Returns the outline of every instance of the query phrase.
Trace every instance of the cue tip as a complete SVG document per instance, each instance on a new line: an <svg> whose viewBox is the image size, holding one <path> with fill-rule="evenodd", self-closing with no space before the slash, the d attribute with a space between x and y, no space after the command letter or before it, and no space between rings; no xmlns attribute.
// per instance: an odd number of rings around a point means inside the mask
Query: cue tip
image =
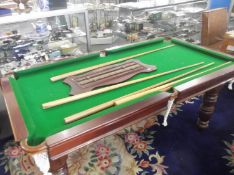
<svg viewBox="0 0 234 175"><path fill-rule="evenodd" d="M43 103L42 105L42 109L47 109L51 107L53 107L48 103Z"/></svg>
<svg viewBox="0 0 234 175"><path fill-rule="evenodd" d="M60 78L56 76L52 77L49 79L53 82L60 80Z"/></svg>

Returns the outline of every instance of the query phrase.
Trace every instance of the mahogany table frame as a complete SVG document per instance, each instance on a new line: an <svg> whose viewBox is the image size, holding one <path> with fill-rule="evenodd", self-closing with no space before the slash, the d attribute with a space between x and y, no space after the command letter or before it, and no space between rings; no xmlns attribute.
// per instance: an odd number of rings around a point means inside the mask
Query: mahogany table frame
<svg viewBox="0 0 234 175"><path fill-rule="evenodd" d="M50 172L55 173L62 170L66 172L66 160L68 154L76 150L100 139L117 132L118 131L150 116L158 114L166 109L168 100L169 100L172 94L167 92L163 92L150 98L106 115L92 120L83 124L76 126L53 135L45 139L45 142L37 147L30 147L24 144L21 144L26 151L31 152L45 148L48 153L50 164ZM231 80L234 76L234 65L232 65L201 77L195 79L181 85L174 87L174 91L176 91L178 95L176 99L176 103L179 103L197 95L204 93L203 99L203 103L200 110L197 123L200 128L204 128L208 127L210 119L215 109L215 105L218 97L218 93L223 84ZM6 77L1 79L1 88L7 108L14 136L16 141L25 141L28 134L27 130L13 91L10 86L8 78Z"/></svg>

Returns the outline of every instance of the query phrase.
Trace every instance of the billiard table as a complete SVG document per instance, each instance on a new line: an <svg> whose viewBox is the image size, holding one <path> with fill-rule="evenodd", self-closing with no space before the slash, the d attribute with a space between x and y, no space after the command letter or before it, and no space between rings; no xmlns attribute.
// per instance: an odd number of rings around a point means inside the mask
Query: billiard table
<svg viewBox="0 0 234 175"><path fill-rule="evenodd" d="M66 172L66 160L68 153L116 132L126 127L150 116L158 114L167 109L168 102L172 96L175 98L175 103L179 103L197 95L205 93L203 97L203 103L200 110L197 123L200 128L204 128L208 127L211 116L214 111L219 89L234 76L234 58L228 55L212 51L202 47L176 39L165 40L164 38L156 39L105 50L106 57L101 57L98 52L89 54L76 58L59 61L24 70L19 71L1 79L1 88L7 108L15 140L20 142L21 146L28 152L34 152L46 150L48 153L50 164L50 172L56 172L63 169ZM76 101L47 109L42 109L42 104L46 102L51 101L69 96L70 87L62 81L51 82L50 77L100 64L140 53L167 46L172 44L175 46L135 58L146 64L157 66L157 70L152 72L138 74L130 79L137 79L200 62L207 64L213 62L212 68L230 61L227 65L205 72L200 69L201 74L173 85L172 89L165 91L158 91L117 106L112 107L93 114L73 122L66 124L64 118L111 100L163 81L178 75L185 73L194 69L192 68L183 70L149 80L141 82Z"/></svg>

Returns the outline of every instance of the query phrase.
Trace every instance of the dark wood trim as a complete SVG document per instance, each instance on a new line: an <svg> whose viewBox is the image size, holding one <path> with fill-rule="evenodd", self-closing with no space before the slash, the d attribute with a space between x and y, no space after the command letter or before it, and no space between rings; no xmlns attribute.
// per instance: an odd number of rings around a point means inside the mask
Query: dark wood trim
<svg viewBox="0 0 234 175"><path fill-rule="evenodd" d="M184 101L184 100L199 94L203 92L205 92L222 84L226 82L233 77L234 77L234 65L232 65L214 72L195 79L180 85L175 87L174 89L178 92L178 96L176 100L178 102Z"/></svg>
<svg viewBox="0 0 234 175"><path fill-rule="evenodd" d="M125 127L137 122L154 113L160 114L159 113L166 108L168 101L170 97L170 93L164 92L148 99L129 106L113 112L99 118L90 121L67 130L61 132L47 138L46 143L48 147L48 151L49 155L53 160L63 156L71 152L108 135L118 131Z"/></svg>
<svg viewBox="0 0 234 175"><path fill-rule="evenodd" d="M5 77L1 79L1 86L2 92L6 106L8 113L10 121L12 128L13 133L15 140L15 141L19 141L28 137L28 132L24 121L19 108L15 95L11 87L9 82L8 77Z"/></svg>
<svg viewBox="0 0 234 175"><path fill-rule="evenodd" d="M221 85L206 92L203 97L203 102L200 108L199 115L197 122L198 127L201 128L208 128L210 119L211 119L213 112L214 114L216 104L218 99L219 92L223 86L224 85Z"/></svg>
<svg viewBox="0 0 234 175"><path fill-rule="evenodd" d="M69 156L65 155L67 156L64 156L56 160L52 160L49 158L50 165L50 169L49 171L53 174L68 174L68 170L67 163L66 164L67 158Z"/></svg>

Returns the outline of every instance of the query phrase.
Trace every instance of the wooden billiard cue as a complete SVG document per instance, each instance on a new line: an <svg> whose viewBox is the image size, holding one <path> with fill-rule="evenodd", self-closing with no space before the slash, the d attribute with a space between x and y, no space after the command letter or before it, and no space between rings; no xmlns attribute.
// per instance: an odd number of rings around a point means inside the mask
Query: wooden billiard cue
<svg viewBox="0 0 234 175"><path fill-rule="evenodd" d="M223 64L207 70L190 76L183 78L179 80L174 81L170 83L168 83L159 87L154 88L147 91L131 95L132 96L127 96L126 98L122 98L118 99L114 102L116 106L119 105L123 104L127 102L131 101L144 96L161 90L162 89L169 88L169 89L174 85L178 83L189 79L205 73L210 71L214 69L216 69L220 67L231 63L231 61L229 62L227 62Z"/></svg>
<svg viewBox="0 0 234 175"><path fill-rule="evenodd" d="M88 92L83 93L76 95L67 97L53 101L42 104L43 109L45 109L53 107L60 105L78 100L91 96L106 92L112 90L126 86L140 82L141 82L158 77L183 70L196 66L203 64L205 62L201 62L199 63L198 63L187 66L181 68L175 69L161 73L134 80L117 84L115 85L110 86L95 90Z"/></svg>
<svg viewBox="0 0 234 175"><path fill-rule="evenodd" d="M67 78L68 77L76 75L90 71L96 69L113 64L120 62L121 62L131 59L148 54L159 51L165 49L175 46L174 44L167 46L160 48L159 48L152 50L137 54L123 58L112 61L97 65L82 69L66 73L56 76L50 78L50 79L52 82Z"/></svg>
<svg viewBox="0 0 234 175"><path fill-rule="evenodd" d="M64 119L65 123L69 123L80 119L98 112L114 106L117 105L118 102L122 102L120 100L137 94L140 93L144 92L151 89L156 88L160 86L165 85L165 84L173 81L186 76L190 74L200 70L208 67L214 64L213 62L201 67L200 67L188 72L177 76L169 79L165 81L159 83L145 88L132 93L121 97L110 101L99 105L89 109L73 115L69 116ZM169 87L164 87L166 88L162 90L166 91Z"/></svg>
<svg viewBox="0 0 234 175"><path fill-rule="evenodd" d="M121 97L118 99L112 100L108 102L102 104L89 109L76 114L70 116L65 118L65 120L64 118L65 123L70 123L72 122L80 119L93 114L101 111L114 106L118 105L119 100L120 100L125 97L128 98L128 95ZM166 86L167 84L164 85L160 86L156 88L155 89L163 91L166 91L170 89L172 87ZM135 95L137 95L136 93ZM131 95L130 97L132 97Z"/></svg>
<svg viewBox="0 0 234 175"><path fill-rule="evenodd" d="M210 63L206 65L200 67L185 73L172 78L166 80L157 84L150 86L140 90L128 95L128 96L142 92L143 92L150 89L155 88L157 87L173 81L186 76L190 74L200 70L208 67L214 64L214 62Z"/></svg>

